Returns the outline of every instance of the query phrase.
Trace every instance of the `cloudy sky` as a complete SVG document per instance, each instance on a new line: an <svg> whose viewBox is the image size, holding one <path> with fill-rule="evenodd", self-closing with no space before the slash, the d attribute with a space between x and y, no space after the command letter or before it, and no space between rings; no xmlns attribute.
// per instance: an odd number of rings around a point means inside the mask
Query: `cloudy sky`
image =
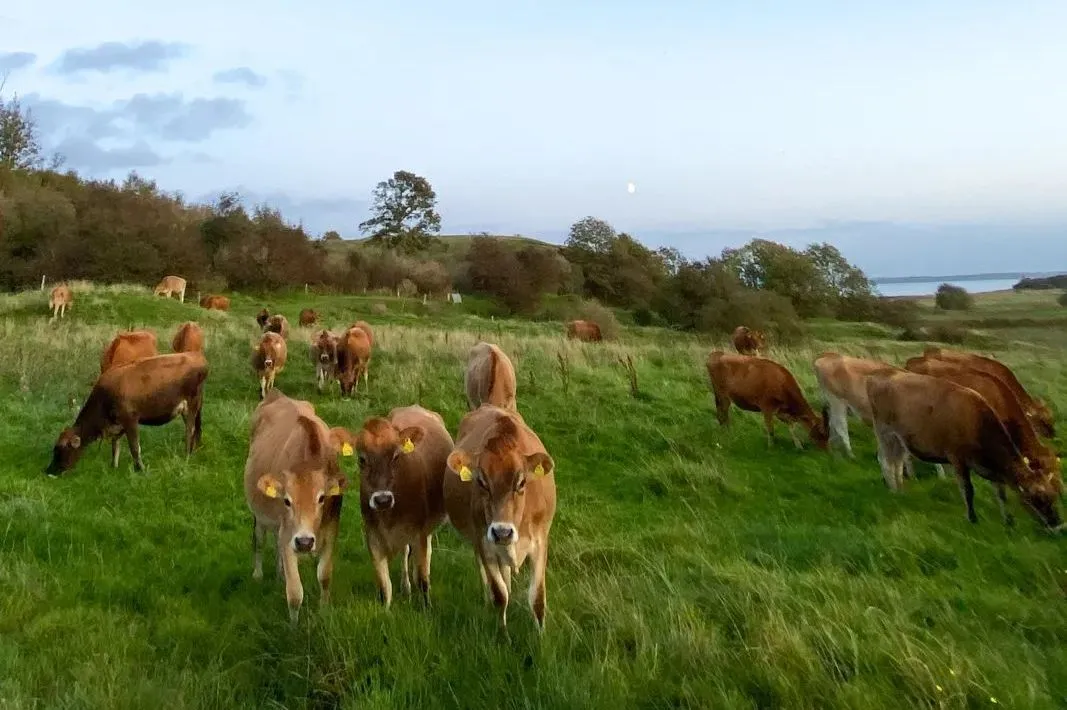
<svg viewBox="0 0 1067 710"><path fill-rule="evenodd" d="M375 182L402 168L428 176L438 193L446 233L486 229L559 239L571 222L591 213L654 244L671 243L696 256L759 233L801 243L832 234L870 272L884 275L962 267L968 270L1067 268L1067 156L1067 1L909 0L863 3L846 0L689 1L413 0L403 3L320 0L314 3L187 0L176 4L57 1L9 4L0 10L0 73L8 72L5 94L16 92L34 109L48 145L84 174L120 177L134 169L194 199L235 187L251 199L269 201L316 232L332 228L354 237Z"/></svg>

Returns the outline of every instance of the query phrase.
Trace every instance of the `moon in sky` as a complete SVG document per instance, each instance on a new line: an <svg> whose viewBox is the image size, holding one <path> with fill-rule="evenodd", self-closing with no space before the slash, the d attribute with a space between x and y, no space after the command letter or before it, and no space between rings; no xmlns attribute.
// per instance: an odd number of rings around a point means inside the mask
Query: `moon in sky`
<svg viewBox="0 0 1067 710"><path fill-rule="evenodd" d="M634 182L628 182L627 186L627 190L629 194L634 194L636 190L636 186Z"/></svg>

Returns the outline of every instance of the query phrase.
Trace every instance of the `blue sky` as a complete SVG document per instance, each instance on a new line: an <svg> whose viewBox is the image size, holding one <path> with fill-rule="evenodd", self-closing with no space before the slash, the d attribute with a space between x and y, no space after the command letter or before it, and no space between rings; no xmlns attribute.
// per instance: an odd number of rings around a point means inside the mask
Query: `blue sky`
<svg viewBox="0 0 1067 710"><path fill-rule="evenodd" d="M438 192L445 232L486 230L560 238L573 221L592 213L654 245L672 244L697 257L759 233L797 244L837 234L846 253L876 276L917 271L1067 268L1067 65L1067 3L1061 0L881 2L797 0L756 2L489 0L307 3L231 0L221 7L199 0L167 5L110 0L90 4L59 0L0 9L0 71L9 70L5 93L17 92L36 110L49 145L66 153L69 165L87 174L120 177L132 168L194 198L237 187L251 199L271 201L316 232L333 227L353 237L375 183L400 168L428 176ZM931 233L944 238L931 249Z"/></svg>

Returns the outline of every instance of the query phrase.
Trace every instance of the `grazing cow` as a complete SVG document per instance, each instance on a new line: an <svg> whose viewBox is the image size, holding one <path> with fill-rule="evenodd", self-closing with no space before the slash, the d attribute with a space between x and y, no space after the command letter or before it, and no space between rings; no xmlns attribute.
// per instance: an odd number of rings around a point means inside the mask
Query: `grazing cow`
<svg viewBox="0 0 1067 710"><path fill-rule="evenodd" d="M172 275L164 277L154 289L154 296L162 295L168 299L173 295L177 295L181 303L184 303L184 298L187 284L185 279L181 277Z"/></svg>
<svg viewBox="0 0 1067 710"><path fill-rule="evenodd" d="M202 353L177 353L159 355L112 368L101 374L72 426L62 431L54 447L53 458L45 473L53 477L72 468L90 443L105 437L112 439L112 467L118 467L121 436L125 434L136 471L143 470L138 425L161 426L181 414L185 423L186 455L191 454L201 441L201 411L203 399L203 386L210 370Z"/></svg>
<svg viewBox="0 0 1067 710"><path fill-rule="evenodd" d="M733 346L738 353L744 355L759 356L761 351L765 350L766 340L764 332L757 330L751 330L743 325L737 327L733 332L731 338Z"/></svg>
<svg viewBox="0 0 1067 710"><path fill-rule="evenodd" d="M114 367L120 366L141 359L158 355L157 336L153 332L145 330L132 330L118 333L101 354L100 367L101 374Z"/></svg>
<svg viewBox="0 0 1067 710"><path fill-rule="evenodd" d="M302 327L308 327L318 323L319 316L314 309L306 308L300 311L299 316L299 325Z"/></svg>
<svg viewBox="0 0 1067 710"><path fill-rule="evenodd" d="M778 418L789 425L790 433L797 448L803 448L795 429L796 424L803 423L807 426L810 439L820 449L828 449L828 432L823 419L815 413L805 398L794 376L783 366L771 360L752 356L727 354L722 351L713 351L709 356L706 365L715 399L717 418L721 425L728 426L731 402L746 411L760 411L763 415L769 447L774 439L774 418Z"/></svg>
<svg viewBox="0 0 1067 710"><path fill-rule="evenodd" d="M321 591L320 604L328 604L335 543L337 539L344 492L349 482L340 469L327 425L317 416L310 402L291 399L275 389L255 410L252 417L249 451L244 474L244 486L247 504L253 515L253 579L262 580L262 551L267 531L276 531L277 572L284 578L291 623L297 624L304 594L298 564L298 555L314 554L319 557L317 575Z"/></svg>
<svg viewBox="0 0 1067 710"><path fill-rule="evenodd" d="M414 548L418 587L425 603L429 603L431 535L446 518L442 489L444 473L454 443L440 415L418 405L391 409L387 418L373 417L366 420L356 438L360 470L360 498L364 535L375 571L382 604L389 608L393 596L389 564L403 551L401 586L405 595L411 594L409 559Z"/></svg>
<svg viewBox="0 0 1067 710"><path fill-rule="evenodd" d="M276 376L284 369L287 357L287 346L285 340L275 332L265 332L252 357L252 366L260 380L261 399L265 398L268 391L273 389Z"/></svg>
<svg viewBox="0 0 1067 710"><path fill-rule="evenodd" d="M956 362L973 369L989 373L1000 378L1011 388L1038 433L1047 438L1055 437L1054 415L1048 405L1042 400L1032 397L1026 390L1010 368L995 359L975 354L937 347L929 347L924 350L924 357L934 359Z"/></svg>
<svg viewBox="0 0 1067 710"><path fill-rule="evenodd" d="M1005 525L1011 525L1013 520L1006 506L1006 486L1016 487L1023 502L1049 528L1058 528L1061 522L1055 504L1062 491L1062 478L1059 469L1047 472L1035 470L1036 464L1019 451L1001 420L982 395L972 389L943 378L906 371L870 375L867 380L868 397L871 405L883 476L892 491L901 488L903 458L910 454L923 461L952 465L965 503L968 521L977 522L973 504L972 470L995 485Z"/></svg>
<svg viewBox="0 0 1067 710"><path fill-rule="evenodd" d="M57 317L64 318L67 307L72 307L73 301L73 294L72 290L67 284L63 283L56 286L51 290L49 301L49 307L52 313L52 321Z"/></svg>
<svg viewBox="0 0 1067 710"><path fill-rule="evenodd" d="M203 308L211 310L228 311L230 308L230 299L227 297L219 295L205 295L200 300L199 305Z"/></svg>
<svg viewBox="0 0 1067 710"><path fill-rule="evenodd" d="M275 314L270 317L264 329L264 332L273 332L279 334L283 339L288 339L290 330L288 321L282 314Z"/></svg>
<svg viewBox="0 0 1067 710"><path fill-rule="evenodd" d="M568 339L576 339L587 342L600 342L602 339L601 327L595 322L583 320L576 320L568 323L566 327L566 331Z"/></svg>
<svg viewBox="0 0 1067 710"><path fill-rule="evenodd" d="M260 312L257 314L255 319L261 330L265 330L270 319L270 313L266 308L262 308Z"/></svg>
<svg viewBox="0 0 1067 710"><path fill-rule="evenodd" d="M180 325L172 339L171 346L173 352L203 352L204 348L204 335L202 329L196 322L189 321Z"/></svg>
<svg viewBox="0 0 1067 710"><path fill-rule="evenodd" d="M892 371L900 368L878 360L858 358L825 351L814 360L814 371L822 394L827 404L824 414L824 421L827 426L831 441L835 439L842 444L849 458L854 458L848 431L847 416L850 409L866 425L871 426L873 421L866 389L866 379L869 374L887 370Z"/></svg>
<svg viewBox="0 0 1067 710"><path fill-rule="evenodd" d="M344 397L351 394L358 384L359 377L363 376L366 386L369 387L369 364L372 352L372 342L370 334L361 326L353 325L340 338L337 349L337 366L336 370L341 392Z"/></svg>
<svg viewBox="0 0 1067 710"><path fill-rule="evenodd" d="M476 409L485 402L512 411L516 410L516 391L517 387L515 370L510 359L497 345L479 341L470 351L465 376L465 387L470 411Z"/></svg>
<svg viewBox="0 0 1067 710"><path fill-rule="evenodd" d="M528 556L532 566L528 596L539 632L544 630L546 611L546 582L549 533L556 507L556 491L553 460L534 431L529 428L518 413L486 404L465 416L460 425L455 448L449 456L443 488L446 512L451 523L473 545L483 583L499 611L500 627L506 630L506 613L510 595L512 571L518 572Z"/></svg>
<svg viewBox="0 0 1067 710"><path fill-rule="evenodd" d="M316 368L317 389L322 392L328 382L336 376L338 344L340 337L328 330L321 330L311 342L310 353L312 361Z"/></svg>

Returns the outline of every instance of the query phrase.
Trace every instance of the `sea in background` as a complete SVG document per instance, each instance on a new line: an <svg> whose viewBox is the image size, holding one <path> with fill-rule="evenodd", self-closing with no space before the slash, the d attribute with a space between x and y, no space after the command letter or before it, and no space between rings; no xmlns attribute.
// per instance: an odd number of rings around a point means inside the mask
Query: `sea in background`
<svg viewBox="0 0 1067 710"><path fill-rule="evenodd" d="M972 293L980 293L1004 290L1010 290L1014 284L1018 283L1019 277L1011 278L965 279L954 280L950 278L925 281L912 281L880 283L876 282L875 286L879 294L890 297L909 296L929 296L935 294L938 287L943 283L948 283L959 286Z"/></svg>

